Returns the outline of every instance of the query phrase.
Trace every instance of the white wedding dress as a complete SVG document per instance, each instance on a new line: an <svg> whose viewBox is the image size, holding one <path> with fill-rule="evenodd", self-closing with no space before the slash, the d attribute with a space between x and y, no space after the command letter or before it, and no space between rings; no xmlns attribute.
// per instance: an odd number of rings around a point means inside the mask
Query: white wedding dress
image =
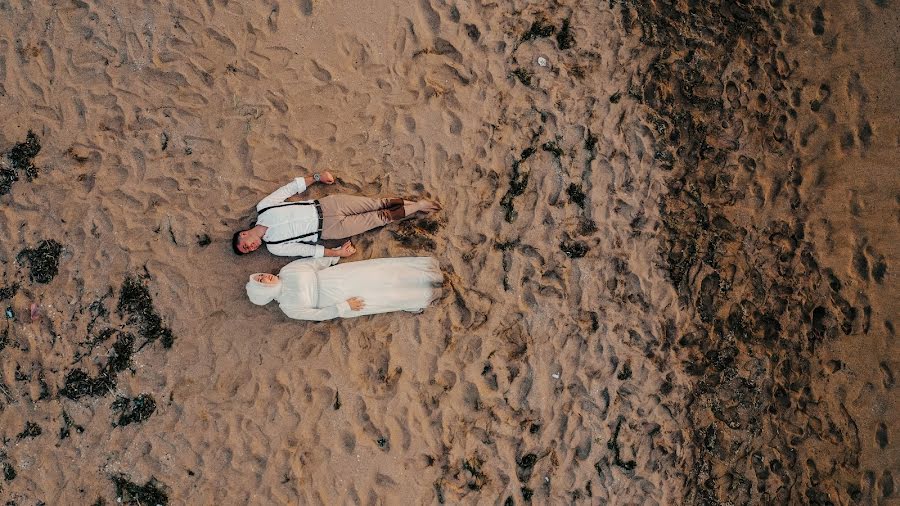
<svg viewBox="0 0 900 506"><path fill-rule="evenodd" d="M287 264L279 273L281 291L275 298L284 313L293 319L323 321L338 317L347 318L402 310L413 312L421 311L440 295L439 285L444 279L436 259L428 257L408 257L375 259L337 264L338 257L300 259ZM353 297L362 298L366 307L359 311L351 310L346 300Z"/></svg>

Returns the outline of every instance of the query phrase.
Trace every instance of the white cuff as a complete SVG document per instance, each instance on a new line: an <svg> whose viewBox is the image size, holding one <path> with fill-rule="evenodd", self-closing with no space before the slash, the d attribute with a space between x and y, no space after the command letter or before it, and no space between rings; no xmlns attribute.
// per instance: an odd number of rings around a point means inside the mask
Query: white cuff
<svg viewBox="0 0 900 506"><path fill-rule="evenodd" d="M352 311L351 307L347 301L343 301L336 305L338 309L338 314L343 317L349 315Z"/></svg>
<svg viewBox="0 0 900 506"><path fill-rule="evenodd" d="M297 187L297 192L295 193L303 193L307 188L304 177L298 177L294 179Z"/></svg>
<svg viewBox="0 0 900 506"><path fill-rule="evenodd" d="M324 246L320 245L316 245L315 248L314 258L320 258L324 257L325 251L325 250Z"/></svg>

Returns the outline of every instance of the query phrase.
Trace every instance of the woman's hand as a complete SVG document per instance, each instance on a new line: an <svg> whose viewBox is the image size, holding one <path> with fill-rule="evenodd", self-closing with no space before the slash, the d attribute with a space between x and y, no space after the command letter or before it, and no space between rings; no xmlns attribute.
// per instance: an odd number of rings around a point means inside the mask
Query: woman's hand
<svg viewBox="0 0 900 506"><path fill-rule="evenodd" d="M356 252L356 248L352 244L350 241L347 241L339 248L335 250L338 256L343 258L348 257L352 255Z"/></svg>
<svg viewBox="0 0 900 506"><path fill-rule="evenodd" d="M320 173L320 182L327 184L332 184L336 181L334 177L330 172L326 171L325 171Z"/></svg>
<svg viewBox="0 0 900 506"><path fill-rule="evenodd" d="M353 297L346 300L352 310L357 311L362 310L365 306L364 299L357 297Z"/></svg>

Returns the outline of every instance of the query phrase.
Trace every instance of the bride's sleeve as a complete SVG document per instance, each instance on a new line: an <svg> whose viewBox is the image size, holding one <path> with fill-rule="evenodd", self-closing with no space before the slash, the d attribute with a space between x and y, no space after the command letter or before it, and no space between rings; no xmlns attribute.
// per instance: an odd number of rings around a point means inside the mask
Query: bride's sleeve
<svg viewBox="0 0 900 506"><path fill-rule="evenodd" d="M324 321L347 315L351 310L349 305L345 300L337 305L323 308L301 307L282 307L283 312L289 317L293 319L316 321Z"/></svg>

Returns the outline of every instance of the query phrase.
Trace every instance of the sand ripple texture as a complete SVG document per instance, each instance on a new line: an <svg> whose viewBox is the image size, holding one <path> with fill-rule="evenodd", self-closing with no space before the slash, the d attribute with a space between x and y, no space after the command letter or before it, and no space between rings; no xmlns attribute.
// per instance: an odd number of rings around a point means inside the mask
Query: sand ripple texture
<svg viewBox="0 0 900 506"><path fill-rule="evenodd" d="M886 504L896 498L896 268L900 200L898 192L897 8L893 1L811 2L447 2L440 0L351 2L334 0L49 2L0 1L0 266L0 437L0 498L19 504L362 504ZM239 259L230 253L229 238L267 191L313 168L334 170L339 184L310 191L435 197L445 210L357 238L360 258L434 254L448 275L447 296L420 315L396 314L321 323L296 322L247 302L242 287L248 273L281 267L286 261L263 254Z"/></svg>

